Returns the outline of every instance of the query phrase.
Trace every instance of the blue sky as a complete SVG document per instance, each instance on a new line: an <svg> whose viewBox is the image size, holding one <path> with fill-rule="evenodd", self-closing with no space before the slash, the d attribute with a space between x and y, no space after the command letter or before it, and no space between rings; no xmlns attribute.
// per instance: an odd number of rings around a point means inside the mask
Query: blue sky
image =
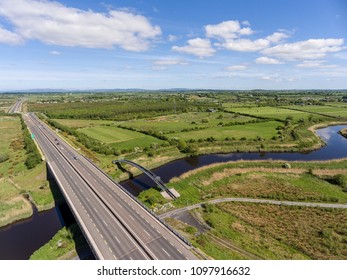
<svg viewBox="0 0 347 280"><path fill-rule="evenodd" d="M347 0L294 0L288 1L260 0L189 0L185 1L169 0L120 0L114 1L72 0L0 0L0 90L17 90L39 88L73 89L126 88L160 89L169 88L236 89L336 89L347 88Z"/></svg>

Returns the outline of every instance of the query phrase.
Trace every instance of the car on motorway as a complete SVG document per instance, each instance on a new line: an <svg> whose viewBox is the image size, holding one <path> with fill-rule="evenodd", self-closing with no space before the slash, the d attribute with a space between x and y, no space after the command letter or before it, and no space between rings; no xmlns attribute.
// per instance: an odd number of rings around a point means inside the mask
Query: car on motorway
<svg viewBox="0 0 347 280"><path fill-rule="evenodd" d="M78 159L78 156L76 156L72 157L76 160Z"/></svg>

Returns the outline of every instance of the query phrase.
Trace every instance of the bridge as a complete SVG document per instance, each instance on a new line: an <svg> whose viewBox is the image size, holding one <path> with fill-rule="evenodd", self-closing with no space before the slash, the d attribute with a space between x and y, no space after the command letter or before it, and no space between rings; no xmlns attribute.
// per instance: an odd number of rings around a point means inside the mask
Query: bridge
<svg viewBox="0 0 347 280"><path fill-rule="evenodd" d="M193 248L191 244L161 220L122 187L87 158L80 154L46 124L38 119L33 113L23 114L23 118L31 132L35 135L35 139L45 155L47 164L84 235L97 259L138 260L146 259L153 260L173 260L198 259L192 252Z"/></svg>
<svg viewBox="0 0 347 280"><path fill-rule="evenodd" d="M140 170L156 183L162 190L165 194L166 192L170 198L175 199L179 196L178 195L168 188L166 186L159 176L158 176L151 171L140 165L132 161L124 159L118 159L111 162L115 164L118 163L125 163L133 166L139 169Z"/></svg>

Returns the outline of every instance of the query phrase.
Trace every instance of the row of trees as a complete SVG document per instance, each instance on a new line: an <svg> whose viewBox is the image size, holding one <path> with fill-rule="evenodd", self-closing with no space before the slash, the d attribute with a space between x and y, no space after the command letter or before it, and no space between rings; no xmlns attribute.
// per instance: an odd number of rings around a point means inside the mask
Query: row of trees
<svg viewBox="0 0 347 280"><path fill-rule="evenodd" d="M150 102L147 100L135 100L126 101L94 102L55 103L47 104L29 104L29 110L32 111L41 112L45 114L50 118L88 119L104 119L121 121L124 120L146 118L160 115L187 112L195 110L199 107L204 110L210 106L210 103L206 103L183 100L151 100Z"/></svg>

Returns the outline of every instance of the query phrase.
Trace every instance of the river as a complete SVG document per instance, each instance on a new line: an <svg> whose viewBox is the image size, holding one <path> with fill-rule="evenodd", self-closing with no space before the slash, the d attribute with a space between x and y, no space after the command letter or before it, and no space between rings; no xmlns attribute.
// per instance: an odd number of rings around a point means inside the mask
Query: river
<svg viewBox="0 0 347 280"><path fill-rule="evenodd" d="M346 127L346 125L337 125L319 129L315 132L326 142L327 145L318 150L306 153L243 153L213 154L181 159L174 161L152 170L157 175L161 177L164 182L168 182L173 177L178 176L186 172L209 164L223 162L242 160L281 160L290 161L299 160L303 161L322 160L329 160L343 158L347 158L347 139L338 134L339 130ZM71 224L72 214L65 205L42 212L38 213L35 209L33 216L0 229L0 260L8 259L15 260L28 259L33 252L49 241L60 228L67 224ZM153 186L153 182L149 180L146 176L141 175L131 179L120 183L132 193L136 195L142 191Z"/></svg>

